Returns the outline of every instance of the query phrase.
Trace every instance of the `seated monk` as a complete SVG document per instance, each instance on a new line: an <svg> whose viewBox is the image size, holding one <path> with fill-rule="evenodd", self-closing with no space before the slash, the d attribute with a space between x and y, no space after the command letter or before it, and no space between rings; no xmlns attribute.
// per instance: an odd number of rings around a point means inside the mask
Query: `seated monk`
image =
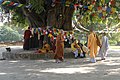
<svg viewBox="0 0 120 80"><path fill-rule="evenodd" d="M42 49L39 49L38 52L41 53L46 53L50 51L50 45L46 42L44 42Z"/></svg>
<svg viewBox="0 0 120 80"><path fill-rule="evenodd" d="M72 53L73 51L75 59L78 57L78 53L82 54L82 51L79 45L78 45L76 40L74 40L74 41L71 45Z"/></svg>

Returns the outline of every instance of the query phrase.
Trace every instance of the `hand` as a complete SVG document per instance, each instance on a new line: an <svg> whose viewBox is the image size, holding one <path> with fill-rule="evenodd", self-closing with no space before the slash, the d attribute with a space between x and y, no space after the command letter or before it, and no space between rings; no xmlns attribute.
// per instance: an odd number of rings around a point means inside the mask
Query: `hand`
<svg viewBox="0 0 120 80"><path fill-rule="evenodd" d="M90 49L90 47L87 48Z"/></svg>

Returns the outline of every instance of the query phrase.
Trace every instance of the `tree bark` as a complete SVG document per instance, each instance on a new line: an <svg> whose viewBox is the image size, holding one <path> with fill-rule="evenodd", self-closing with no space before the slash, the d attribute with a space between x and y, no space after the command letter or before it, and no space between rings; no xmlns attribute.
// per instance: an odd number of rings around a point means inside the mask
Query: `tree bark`
<svg viewBox="0 0 120 80"><path fill-rule="evenodd" d="M74 10L74 8L66 7L68 6L63 6L62 3L58 3L54 5L56 6L52 7L52 5L51 7L52 3L49 3L49 5L45 5L45 7L46 11L41 12L43 13L37 14L34 10L30 10L25 7L22 8L24 14L28 20L29 22L29 24L31 27L38 28L38 27L45 28L48 26L54 27L59 29L68 30L72 30L72 18ZM18 0L21 4L25 4L28 2L25 0ZM72 0L67 0L70 1L74 1ZM57 1L61 2L59 0Z"/></svg>

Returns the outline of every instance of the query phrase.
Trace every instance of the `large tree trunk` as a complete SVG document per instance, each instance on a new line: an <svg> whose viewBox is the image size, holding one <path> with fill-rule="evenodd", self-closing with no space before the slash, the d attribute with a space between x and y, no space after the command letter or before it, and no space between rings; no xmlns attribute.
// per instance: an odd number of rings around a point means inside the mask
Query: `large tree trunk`
<svg viewBox="0 0 120 80"><path fill-rule="evenodd" d="M46 10L48 10L47 13L47 26L53 26L59 29L68 30L72 30L72 18L74 10L74 5L73 7L67 6L65 6L62 4L61 3L62 0L55 0L59 3L56 3L54 7L50 7L50 8ZM75 0L67 0L66 1L72 2ZM46 0L49 1L51 0Z"/></svg>
<svg viewBox="0 0 120 80"><path fill-rule="evenodd" d="M46 3L45 8L46 10L39 14L35 13L35 11L33 10L30 11L30 10L24 7L23 10L22 8L24 14L28 20L29 21L29 25L32 27L36 28L40 27L45 28L48 26L55 27L59 29L68 30L72 30L72 18L74 10L74 8L71 8L67 6L63 6L63 4L61 4L61 2L61 0L55 0L58 2L60 2L60 3L55 4L55 5L54 7L50 6L52 5L52 0L45 0L47 1L47 5ZM22 4L26 4L27 0L17 0ZM65 0L68 1L74 1L72 0Z"/></svg>
<svg viewBox="0 0 120 80"><path fill-rule="evenodd" d="M74 10L75 9L68 8L70 7L66 7L59 5L57 5L53 8L49 9L47 16L47 26L53 26L59 29L68 30L72 30L72 18Z"/></svg>
<svg viewBox="0 0 120 80"><path fill-rule="evenodd" d="M51 1L53 0L45 0L47 1L47 5L46 3L44 7L45 9L45 11L41 12L43 13L38 14L33 10L29 10L28 8L24 7L23 6L22 10L24 14L28 20L29 21L29 25L34 28L39 28L37 27L46 28L47 26L54 27L59 29L68 30L66 31L71 30L72 30L72 18L74 10L74 8L72 8L65 6L62 4L61 3L61 2L61 0L56 0L59 2L60 2L60 3L57 3L56 2L55 6L52 6L52 2ZM34 38L32 38L34 39L30 41L32 41L31 43L40 44L44 43L43 42L43 40L37 41L35 37L35 41ZM26 4L27 1L25 0L20 0L18 1L22 4ZM32 45L33 47L34 48L39 47L36 45L33 46L33 44ZM74 1L72 0L67 0L70 1ZM40 48L42 45L39 45Z"/></svg>
<svg viewBox="0 0 120 80"><path fill-rule="evenodd" d="M29 11L28 9L24 8L23 7L23 11L26 16L27 20L28 18L29 24L30 26L35 28L42 27L42 28L47 26L46 23L46 14L47 13L43 12L40 14L35 13L35 11Z"/></svg>

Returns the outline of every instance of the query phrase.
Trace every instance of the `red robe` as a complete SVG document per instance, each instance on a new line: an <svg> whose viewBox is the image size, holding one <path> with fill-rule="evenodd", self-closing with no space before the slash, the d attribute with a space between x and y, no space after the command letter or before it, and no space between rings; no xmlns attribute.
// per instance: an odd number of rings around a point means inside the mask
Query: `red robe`
<svg viewBox="0 0 120 80"><path fill-rule="evenodd" d="M31 34L32 34L30 30L26 30L24 33L24 42L23 49L25 50L29 50L30 47L30 43L28 42L30 42L30 38Z"/></svg>

